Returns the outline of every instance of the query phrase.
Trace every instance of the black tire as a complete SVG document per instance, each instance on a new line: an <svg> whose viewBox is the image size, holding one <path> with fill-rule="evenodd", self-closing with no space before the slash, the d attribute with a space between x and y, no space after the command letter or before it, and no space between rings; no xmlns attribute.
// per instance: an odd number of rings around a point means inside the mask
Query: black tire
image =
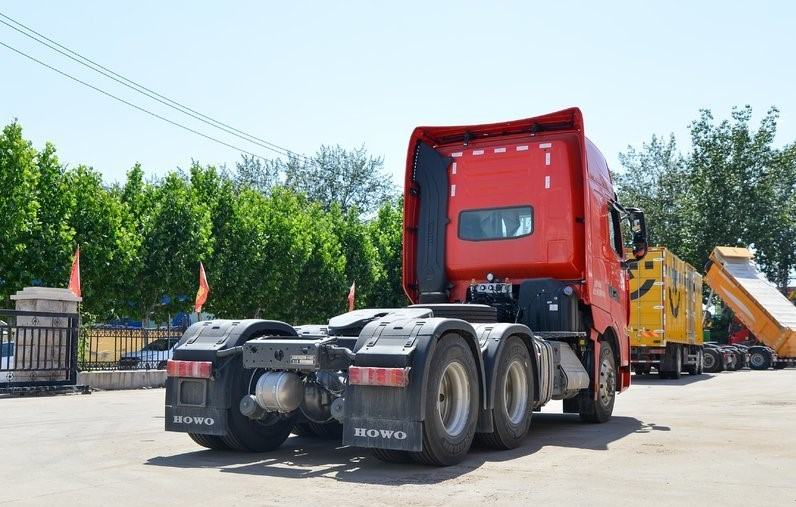
<svg viewBox="0 0 796 507"><path fill-rule="evenodd" d="M721 371L722 362L722 358L720 354L716 351L712 349L705 349L703 357L703 367L705 372L712 373L716 373Z"/></svg>
<svg viewBox="0 0 796 507"><path fill-rule="evenodd" d="M765 370L771 367L772 359L770 354L767 351L757 350L751 353L749 363L750 368L756 370Z"/></svg>
<svg viewBox="0 0 796 507"><path fill-rule="evenodd" d="M510 449L518 447L526 437L531 423L534 391L533 378L533 372L530 355L527 347L519 337L513 336L506 341L501 350L497 363L494 407L492 411L495 430L491 433L479 433L476 437L481 444L496 449Z"/></svg>
<svg viewBox="0 0 796 507"><path fill-rule="evenodd" d="M297 436L304 437L312 437L316 435L310 427L309 423L296 423L292 429L292 433Z"/></svg>
<svg viewBox="0 0 796 507"><path fill-rule="evenodd" d="M464 459L473 441L478 416L479 396L478 376L475 360L470 349L463 338L455 334L449 334L442 337L437 344L430 362L425 389L425 418L423 425L422 451L409 454L418 463L439 466L454 465Z"/></svg>
<svg viewBox="0 0 796 507"><path fill-rule="evenodd" d="M282 417L275 414L263 420L253 420L242 414L238 407L238 403L242 397L248 394L253 394L253 389L263 370L247 370L242 367L242 359L239 355L229 367L233 370L232 385L232 405L228 412L227 422L228 426L228 433L222 438L224 443L232 449L245 452L266 452L277 448L287 439L294 426L296 417Z"/></svg>
<svg viewBox="0 0 796 507"><path fill-rule="evenodd" d="M674 369L670 373L669 378L676 380L681 378L682 370L682 352L679 346L674 346Z"/></svg>
<svg viewBox="0 0 796 507"><path fill-rule="evenodd" d="M409 452L405 451L372 448L371 451L374 457L375 457L381 461L389 463L409 463L413 461L412 457L410 456Z"/></svg>
<svg viewBox="0 0 796 507"><path fill-rule="evenodd" d="M605 341L600 341L600 351L598 367L598 378L593 380L597 387L598 391L596 401L593 397L591 388L583 396L581 403L580 418L586 422L593 423L602 423L608 421L612 415L616 394L616 374L615 359L610 344Z"/></svg>
<svg viewBox="0 0 796 507"><path fill-rule="evenodd" d="M226 445L221 437L212 435L188 433L189 437L196 443L205 448L218 451L227 451L231 449Z"/></svg>
<svg viewBox="0 0 796 507"><path fill-rule="evenodd" d="M343 434L343 428L342 424L336 421L332 421L327 423L316 423L310 422L308 425L310 429L317 437L327 439L341 439Z"/></svg>

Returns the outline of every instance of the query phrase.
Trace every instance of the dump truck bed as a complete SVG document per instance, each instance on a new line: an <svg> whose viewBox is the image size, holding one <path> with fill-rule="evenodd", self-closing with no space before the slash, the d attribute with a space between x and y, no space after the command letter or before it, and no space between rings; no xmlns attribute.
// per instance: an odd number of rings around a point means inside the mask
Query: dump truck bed
<svg viewBox="0 0 796 507"><path fill-rule="evenodd" d="M733 311L741 321L761 342L775 350L779 356L796 357L796 308L757 268L753 262L754 255L746 248L716 247L711 255L705 279L708 284Z"/></svg>

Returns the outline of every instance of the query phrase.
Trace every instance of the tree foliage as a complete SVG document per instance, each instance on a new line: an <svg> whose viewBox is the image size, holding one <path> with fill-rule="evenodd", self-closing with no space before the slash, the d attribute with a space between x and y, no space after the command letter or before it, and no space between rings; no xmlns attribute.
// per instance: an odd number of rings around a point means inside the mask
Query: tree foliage
<svg viewBox="0 0 796 507"><path fill-rule="evenodd" d="M780 149L774 146L778 113L777 108L770 108L756 129L751 125L752 109L748 106L732 110L731 118L717 123L710 110L702 110L698 119L690 124L691 150L685 157L677 152L674 135L665 143L655 136L638 151L631 147L620 158L625 170L616 176L620 198L630 204L639 205L647 211L651 243L667 247L699 269L704 266L714 246L746 246L754 250L758 264L771 281L783 288L787 286L789 275L796 266L796 208L794 204L796 192L796 149L793 144Z"/></svg>

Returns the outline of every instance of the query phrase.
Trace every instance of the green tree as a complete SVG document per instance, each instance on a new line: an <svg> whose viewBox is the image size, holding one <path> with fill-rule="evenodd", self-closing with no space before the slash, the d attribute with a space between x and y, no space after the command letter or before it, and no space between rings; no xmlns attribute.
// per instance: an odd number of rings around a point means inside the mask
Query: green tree
<svg viewBox="0 0 796 507"><path fill-rule="evenodd" d="M371 242L374 246L377 270L377 276L367 302L367 306L388 308L406 306L409 302L402 288L403 196L386 202L380 208L375 218L367 224L367 232Z"/></svg>
<svg viewBox="0 0 796 507"><path fill-rule="evenodd" d="M620 200L624 204L644 209L647 218L649 244L654 245L664 245L676 251L682 250L687 234L685 227L686 210L688 209L688 187L686 162L677 150L675 138L671 133L667 142L653 134L650 144L644 143L641 151L629 146L627 153L620 153L619 158L625 170L614 175Z"/></svg>
<svg viewBox="0 0 796 507"><path fill-rule="evenodd" d="M326 217L332 225L334 233L340 243L341 250L345 258L345 279L350 288L351 283L356 282L355 302L357 307L364 307L372 298L370 297L379 274L377 253L369 235L367 224L362 221L356 208L350 208L347 214L343 214L338 206L334 205ZM341 311L347 310L347 300L344 296L341 300Z"/></svg>
<svg viewBox="0 0 796 507"><path fill-rule="evenodd" d="M35 158L37 181L35 192L31 197L37 204L36 220L28 250L32 254L29 258L31 270L35 278L35 283L52 287L65 287L68 279L71 262L71 252L75 247L73 240L75 232L70 223L70 216L76 207L75 200L70 192L63 168L58 161L55 148L51 143L46 143L44 149L36 154Z"/></svg>
<svg viewBox="0 0 796 507"><path fill-rule="evenodd" d="M81 290L83 298L83 310L105 319L116 318L127 315L130 287L129 280L133 278L138 267L137 256L141 238L128 228L130 221L118 189L105 188L101 175L94 169L84 166L80 166L65 173L66 194L73 204L68 223L69 227L74 233L74 243L81 246ZM67 261L71 259L71 244Z"/></svg>
<svg viewBox="0 0 796 507"><path fill-rule="evenodd" d="M297 159L293 158L286 163L279 159L264 160L256 157L250 156L243 154L241 162L236 162L236 170L235 185L239 187L246 187L258 190L264 193L269 193L272 188L278 185L280 172L284 171L287 164L297 163Z"/></svg>
<svg viewBox="0 0 796 507"><path fill-rule="evenodd" d="M626 170L616 175L620 196L625 203L642 207L647 213L651 243L667 247L698 268L704 266L713 248L719 245L751 247L755 252L757 261L769 279L784 288L796 263L796 197L796 149L793 144L779 150L773 146L778 114L776 108L770 108L756 129L751 128L752 109L747 106L732 110L731 118L717 123L709 110L701 110L699 119L690 124L692 149L686 158L677 153L673 135L667 144L655 137L639 151L631 147L626 154L619 155Z"/></svg>
<svg viewBox="0 0 796 507"><path fill-rule="evenodd" d="M36 275L32 263L37 254L30 249L36 228L39 204L35 196L38 183L38 173L35 161L37 154L31 143L23 139L21 126L15 122L5 127L0 138L0 186L3 190L0 194L0 216L3 220L3 233L0 237L0 294L6 305L10 303L9 296L29 284Z"/></svg>
<svg viewBox="0 0 796 507"><path fill-rule="evenodd" d="M186 176L172 171L151 190L151 209L140 219L142 239L139 256L141 264L133 286L139 311L143 318L148 319L152 316L159 320L190 308L197 288L196 276L200 259L208 257L213 253L210 236L212 228L209 211L197 201Z"/></svg>
<svg viewBox="0 0 796 507"><path fill-rule="evenodd" d="M732 122L727 119L715 125L711 111L703 110L699 119L691 124L692 149L689 158L689 183L693 198L693 206L688 214L691 224L687 255L695 266L703 266L713 248L718 245L734 246L767 245L766 237L773 235L781 225L773 215L771 207L771 190L763 188L770 184L776 184L768 175L772 168L776 152L772 145L776 131L777 109L770 109L755 132L750 131L751 106L732 110ZM763 247L756 249L761 256L769 255Z"/></svg>
<svg viewBox="0 0 796 507"><path fill-rule="evenodd" d="M294 158L281 167L285 175L285 187L306 195L310 199L321 203L325 210L329 211L336 202L345 213L354 206L365 216L375 212L380 205L391 197L395 192L388 175L384 172L383 159L369 156L364 146L350 151L344 149L339 146L333 147L322 146L311 160Z"/></svg>

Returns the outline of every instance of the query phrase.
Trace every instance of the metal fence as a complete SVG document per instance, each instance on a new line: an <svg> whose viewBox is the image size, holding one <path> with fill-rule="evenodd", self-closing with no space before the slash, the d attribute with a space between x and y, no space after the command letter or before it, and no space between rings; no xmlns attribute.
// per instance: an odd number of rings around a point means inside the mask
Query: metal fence
<svg viewBox="0 0 796 507"><path fill-rule="evenodd" d="M75 386L77 382L77 364L79 315L47 312L11 310L0 310L0 389L51 386Z"/></svg>
<svg viewBox="0 0 796 507"><path fill-rule="evenodd" d="M167 361L172 358L173 350L185 330L178 328L152 329L141 328L95 326L97 327L84 327L81 332L78 360L78 366L81 371L102 370L158 369L164 369Z"/></svg>

